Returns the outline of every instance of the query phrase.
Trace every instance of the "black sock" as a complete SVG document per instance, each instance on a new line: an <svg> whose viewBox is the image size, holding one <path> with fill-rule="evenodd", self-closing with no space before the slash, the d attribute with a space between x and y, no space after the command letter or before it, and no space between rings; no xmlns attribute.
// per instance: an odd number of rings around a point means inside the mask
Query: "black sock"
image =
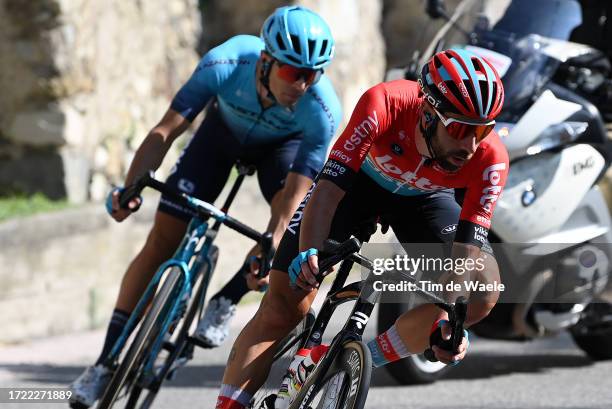
<svg viewBox="0 0 612 409"><path fill-rule="evenodd" d="M247 285L246 279L243 275L248 272L246 263L232 278L219 292L212 297L213 299L217 299L221 297L224 297L231 300L234 305L238 304L242 297L250 291Z"/></svg>
<svg viewBox="0 0 612 409"><path fill-rule="evenodd" d="M107 331L102 351L95 364L96 365L101 364L105 360L107 356L111 351L115 343L120 336L129 318L130 313L118 309L114 309Z"/></svg>

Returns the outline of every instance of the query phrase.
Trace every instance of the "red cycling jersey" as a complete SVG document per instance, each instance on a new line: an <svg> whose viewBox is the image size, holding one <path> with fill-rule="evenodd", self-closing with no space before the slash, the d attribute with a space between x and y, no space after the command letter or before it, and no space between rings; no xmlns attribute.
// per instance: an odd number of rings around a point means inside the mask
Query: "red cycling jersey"
<svg viewBox="0 0 612 409"><path fill-rule="evenodd" d="M419 118L419 110L422 100L417 82L399 80L380 84L371 88L361 97L354 110L349 123L334 145L320 178L332 181L345 190L349 190L352 180L360 169L385 189L397 194L406 196L420 194L448 188L467 188L460 217L459 230L467 224L472 226L475 235L486 237L496 202L506 181L509 167L508 154L498 135L494 132L481 142L472 158L456 172L448 172L418 152L415 141L415 133ZM456 236L472 236L471 232L458 232Z"/></svg>

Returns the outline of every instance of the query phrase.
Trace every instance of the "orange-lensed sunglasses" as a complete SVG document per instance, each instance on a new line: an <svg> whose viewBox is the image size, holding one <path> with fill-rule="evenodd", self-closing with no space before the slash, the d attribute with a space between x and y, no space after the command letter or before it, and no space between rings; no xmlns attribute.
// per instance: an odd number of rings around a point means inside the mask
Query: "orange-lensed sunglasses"
<svg viewBox="0 0 612 409"><path fill-rule="evenodd" d="M449 135L454 138L460 140L474 135L478 143L487 137L491 133L495 126L495 121L493 120L486 122L479 122L467 120L462 118L460 119L442 115L439 111L432 107L440 120L446 129Z"/></svg>
<svg viewBox="0 0 612 409"><path fill-rule="evenodd" d="M316 70L298 67L275 60L278 66L278 76L286 82L293 83L299 80L303 80L307 85L313 84L319 81L320 78L323 73L323 69L318 69Z"/></svg>

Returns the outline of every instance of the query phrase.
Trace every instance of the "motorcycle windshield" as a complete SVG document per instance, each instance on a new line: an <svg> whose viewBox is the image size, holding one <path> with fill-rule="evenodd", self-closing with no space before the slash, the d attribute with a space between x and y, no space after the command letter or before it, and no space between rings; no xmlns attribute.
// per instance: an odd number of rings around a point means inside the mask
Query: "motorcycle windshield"
<svg viewBox="0 0 612 409"><path fill-rule="evenodd" d="M493 26L493 30L509 33L513 33L517 37L523 37L534 34L544 37L562 40L568 40L573 29L580 25L582 18L581 8L579 2L575 0L514 0L509 3L502 16Z"/></svg>
<svg viewBox="0 0 612 409"><path fill-rule="evenodd" d="M468 11L462 20L467 24L476 22L467 45L458 45L456 33L451 35L452 39L446 43L460 47L464 47L488 59L495 66L502 77L505 93L505 106L520 107L539 91L542 86L549 81L560 63L560 58L556 58L555 53L564 47L572 32L582 21L581 7L577 0L493 0L489 5L498 18L491 16L486 11L478 17L474 17L475 7ZM483 19L483 15L488 17Z"/></svg>

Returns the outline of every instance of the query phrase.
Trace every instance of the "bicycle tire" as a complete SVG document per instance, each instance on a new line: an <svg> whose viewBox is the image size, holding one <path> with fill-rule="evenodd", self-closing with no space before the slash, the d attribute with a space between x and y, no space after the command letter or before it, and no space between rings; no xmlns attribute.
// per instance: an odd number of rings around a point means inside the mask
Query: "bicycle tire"
<svg viewBox="0 0 612 409"><path fill-rule="evenodd" d="M122 389L128 381L133 383L137 378L134 373L142 365L149 350L158 336L166 314L169 313L170 304L169 302L181 285L182 273L180 269L175 267L170 269L160 289L154 296L149 309L143 320L133 341L123 359L115 371L112 378L104 392L97 407L99 409L108 409L112 407L117 399ZM132 386L128 384L128 388Z"/></svg>
<svg viewBox="0 0 612 409"><path fill-rule="evenodd" d="M161 371L156 376L156 381L150 387L139 390L133 389L129 400L133 402L132 406L126 406L126 409L137 407L140 409L148 409L153 403L163 383L167 378L170 368L175 360L181 353L184 348L189 347L188 334L194 319L200 316L199 312L200 306L198 300L205 295L208 287L205 283L210 283L206 276L214 271L218 258L219 250L217 246L212 245L209 251L209 255L212 260L209 269L198 277L192 290L192 297L184 317L177 326L178 334L175 345L177 353L170 353L164 362ZM142 402L138 405L141 392L146 392Z"/></svg>
<svg viewBox="0 0 612 409"><path fill-rule="evenodd" d="M335 357L329 356L323 357L324 360L333 359L330 365L325 365L323 361L318 366L302 387L298 395L288 409L362 409L365 405L370 384L372 365L372 361L370 351L362 341L349 341L340 348ZM321 392L321 400L317 403L312 403Z"/></svg>
<svg viewBox="0 0 612 409"><path fill-rule="evenodd" d="M291 361L297 352L299 348L302 348L307 340L306 337L314 323L315 319L314 311L310 309L306 316L291 333L284 338L278 345L267 379L259 390L254 395L250 407L254 409L262 408L265 400L271 395L276 393Z"/></svg>

